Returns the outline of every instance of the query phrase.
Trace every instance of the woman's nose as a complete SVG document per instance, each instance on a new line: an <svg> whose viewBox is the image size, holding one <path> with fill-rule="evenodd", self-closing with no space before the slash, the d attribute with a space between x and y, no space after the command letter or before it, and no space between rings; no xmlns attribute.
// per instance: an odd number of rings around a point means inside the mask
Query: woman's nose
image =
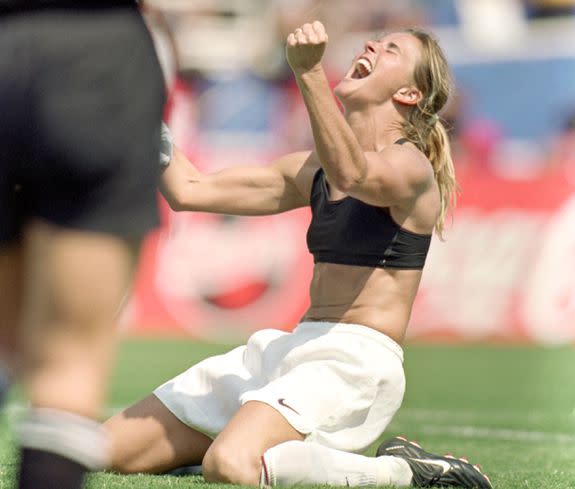
<svg viewBox="0 0 575 489"><path fill-rule="evenodd" d="M365 42L365 50L372 53L376 53L376 42L372 40Z"/></svg>

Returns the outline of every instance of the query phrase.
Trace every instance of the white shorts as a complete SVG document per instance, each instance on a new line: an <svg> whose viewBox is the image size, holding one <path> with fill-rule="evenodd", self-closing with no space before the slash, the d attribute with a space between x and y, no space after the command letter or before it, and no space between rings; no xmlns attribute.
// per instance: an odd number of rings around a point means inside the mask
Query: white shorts
<svg viewBox="0 0 575 489"><path fill-rule="evenodd" d="M403 352L400 346L384 334L362 325L322 322L303 322L291 333L271 329L258 331L249 338L248 343L225 354L206 359L156 389L154 393L169 410L185 424L212 437L217 436L242 405L249 401L260 401L276 409L299 432L306 435L305 439L330 447L351 452L364 450L380 436L402 403L405 387L403 364Z"/></svg>

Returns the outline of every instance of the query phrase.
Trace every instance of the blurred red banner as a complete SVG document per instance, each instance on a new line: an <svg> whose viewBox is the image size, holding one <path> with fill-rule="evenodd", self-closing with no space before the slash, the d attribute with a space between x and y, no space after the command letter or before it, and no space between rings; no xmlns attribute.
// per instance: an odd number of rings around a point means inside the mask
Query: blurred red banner
<svg viewBox="0 0 575 489"><path fill-rule="evenodd" d="M575 187L558 175L523 181L505 180L492 175L468 173L460 177L462 190L457 210L445 242L434 238L413 313L409 333L411 338L465 341L496 340L517 342L566 343L575 341ZM272 217L236 218L196 213L172 213L163 202L164 226L148 238L144 247L134 289L122 321L128 331L137 333L184 334L203 339L234 341L244 338L253 330L269 327L291 330L308 306L308 290L313 263L304 243L310 211L303 210Z"/></svg>
<svg viewBox="0 0 575 489"><path fill-rule="evenodd" d="M503 180L492 175L468 173L460 177L462 193L452 226L444 243L434 239L412 317L410 332L412 337L453 338L467 340L494 339L525 342L554 343L574 342L575 335L575 187L559 174L523 181Z"/></svg>

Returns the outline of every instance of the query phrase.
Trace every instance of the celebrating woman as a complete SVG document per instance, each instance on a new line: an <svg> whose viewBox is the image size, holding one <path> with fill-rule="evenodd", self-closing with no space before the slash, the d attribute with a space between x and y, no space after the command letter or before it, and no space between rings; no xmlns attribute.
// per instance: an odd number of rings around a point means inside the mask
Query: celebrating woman
<svg viewBox="0 0 575 489"><path fill-rule="evenodd" d="M235 167L208 175L201 174L177 151L163 175L162 192L176 211L200 211L248 216L274 214L310 205L313 213L306 241L315 261L308 311L291 334L270 329L254 333L245 346L203 361L156 389L154 393L105 423L114 440L113 465L120 472L161 472L180 466L202 463L205 480L251 485L329 484L334 485L446 485L491 488L488 478L465 460L435 456L404 440L395 439L380 446L378 458L355 455L379 438L400 406L405 391L402 344L434 229L440 236L456 186L448 138L437 115L449 97L450 79L446 60L436 41L422 30L406 30L368 41L335 91L346 112L340 113L320 63L328 41L323 25L317 22L299 28L287 39L287 55L309 114L315 142L314 151L286 155L266 167Z"/></svg>

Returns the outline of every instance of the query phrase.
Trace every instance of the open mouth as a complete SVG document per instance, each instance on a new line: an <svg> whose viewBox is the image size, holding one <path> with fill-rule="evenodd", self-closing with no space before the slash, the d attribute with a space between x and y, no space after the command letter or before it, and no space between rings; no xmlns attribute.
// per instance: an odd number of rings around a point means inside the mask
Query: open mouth
<svg viewBox="0 0 575 489"><path fill-rule="evenodd" d="M350 78L357 79L362 79L367 77L373 72L373 67L370 61L365 58L361 58L355 63L355 68Z"/></svg>

